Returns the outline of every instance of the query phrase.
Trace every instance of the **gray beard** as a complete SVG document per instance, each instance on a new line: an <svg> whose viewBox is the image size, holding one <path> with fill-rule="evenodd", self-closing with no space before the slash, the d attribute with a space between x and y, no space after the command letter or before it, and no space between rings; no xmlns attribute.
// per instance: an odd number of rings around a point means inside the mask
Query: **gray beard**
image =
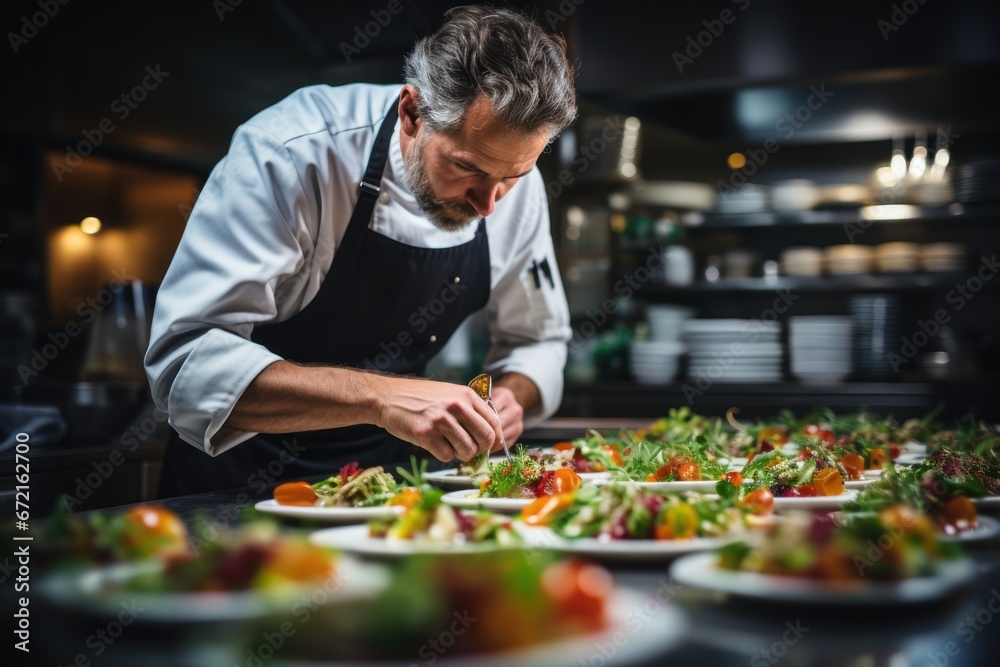
<svg viewBox="0 0 1000 667"><path fill-rule="evenodd" d="M481 217L472 205L441 201L435 197L431 188L423 162L424 145L427 139L426 135L421 141L412 145L408 155L404 157L404 181L414 195L419 207L436 227L444 231L455 232L466 228Z"/></svg>

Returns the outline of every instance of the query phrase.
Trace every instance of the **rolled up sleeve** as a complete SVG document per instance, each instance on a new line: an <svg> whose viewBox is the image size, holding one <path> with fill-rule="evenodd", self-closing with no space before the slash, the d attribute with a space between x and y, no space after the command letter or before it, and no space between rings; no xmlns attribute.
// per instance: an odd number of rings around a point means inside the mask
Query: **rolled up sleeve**
<svg viewBox="0 0 1000 667"><path fill-rule="evenodd" d="M528 196L533 202L523 208L527 214L519 219L524 231L515 247L507 269L492 290L487 315L492 341L485 363L485 370L494 375L515 372L525 375L535 383L541 395L541 405L525 413L525 425L530 427L552 415L558 408L562 400L567 347L571 334L569 313L564 290L556 262L551 236L547 204L541 178L536 169L528 183ZM533 265L537 267L538 283L532 270ZM544 262L549 272L541 268Z"/></svg>
<svg viewBox="0 0 1000 667"><path fill-rule="evenodd" d="M255 325L276 320L278 299L299 286L309 244L305 224L312 203L305 197L294 165L281 143L261 129L245 126L236 131L227 157L216 166L199 196L171 264L158 290L145 364L155 404L169 414L169 422L184 440L214 456L256 435L230 429L220 430L247 386L265 368L281 358L249 339Z"/></svg>

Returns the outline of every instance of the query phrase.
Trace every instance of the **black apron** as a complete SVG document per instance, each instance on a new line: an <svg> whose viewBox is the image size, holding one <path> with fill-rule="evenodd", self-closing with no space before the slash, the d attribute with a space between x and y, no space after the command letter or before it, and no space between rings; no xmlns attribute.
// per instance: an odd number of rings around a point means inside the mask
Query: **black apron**
<svg viewBox="0 0 1000 667"><path fill-rule="evenodd" d="M490 291L490 258L484 218L480 220L473 240L458 246L436 249L413 247L391 239L368 229L379 192L397 115L397 103L392 104L378 131L350 222L320 290L307 307L284 322L256 327L251 338L285 359L423 376L427 362L438 353L465 318L486 306ZM370 424L328 430L280 434L261 434L214 457L184 442L172 430L165 453L158 496L166 497L248 486L261 489L279 480L311 478L336 474L341 466L355 460L363 467L381 465L392 473L398 464L409 470L411 454L435 462L426 452Z"/></svg>

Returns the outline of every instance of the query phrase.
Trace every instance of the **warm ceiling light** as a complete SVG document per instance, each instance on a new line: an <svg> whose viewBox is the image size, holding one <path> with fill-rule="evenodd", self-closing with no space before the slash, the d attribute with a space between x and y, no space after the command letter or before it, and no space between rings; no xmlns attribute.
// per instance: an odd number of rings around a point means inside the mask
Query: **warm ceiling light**
<svg viewBox="0 0 1000 667"><path fill-rule="evenodd" d="M916 218L918 212L918 208L912 205L900 204L890 204L888 205L872 205L862 207L860 211L861 218L867 220L883 220L906 219Z"/></svg>
<svg viewBox="0 0 1000 667"><path fill-rule="evenodd" d="M742 154L737 152L732 154L728 156L727 161L728 166L733 169L739 169L743 167L746 163L746 158Z"/></svg>
<svg viewBox="0 0 1000 667"><path fill-rule="evenodd" d="M85 217L80 223L80 228L84 233L92 235L100 231L102 224L98 218L94 217Z"/></svg>

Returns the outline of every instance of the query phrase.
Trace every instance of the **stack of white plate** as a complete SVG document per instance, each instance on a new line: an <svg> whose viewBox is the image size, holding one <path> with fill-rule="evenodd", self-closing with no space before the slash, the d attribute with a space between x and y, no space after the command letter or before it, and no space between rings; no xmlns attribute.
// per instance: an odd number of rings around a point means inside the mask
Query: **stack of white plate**
<svg viewBox="0 0 1000 667"><path fill-rule="evenodd" d="M650 338L655 341L680 341L684 330L684 324L694 313L693 309L675 305L649 305L646 311L646 316L650 329Z"/></svg>
<svg viewBox="0 0 1000 667"><path fill-rule="evenodd" d="M677 341L647 340L649 341L633 341L630 345L630 369L635 380L642 384L667 384L674 380L679 370L680 360L685 350L685 346Z"/></svg>
<svg viewBox="0 0 1000 667"><path fill-rule="evenodd" d="M710 381L727 382L779 382L782 378L782 365L783 351L780 342L780 326L777 322L737 319L691 319L686 322L683 340L689 350L688 377L693 380L707 377Z"/></svg>
<svg viewBox="0 0 1000 667"><path fill-rule="evenodd" d="M797 316L789 318L789 346L791 375L805 383L829 383L840 382L850 375L852 368L852 318L848 316Z"/></svg>

